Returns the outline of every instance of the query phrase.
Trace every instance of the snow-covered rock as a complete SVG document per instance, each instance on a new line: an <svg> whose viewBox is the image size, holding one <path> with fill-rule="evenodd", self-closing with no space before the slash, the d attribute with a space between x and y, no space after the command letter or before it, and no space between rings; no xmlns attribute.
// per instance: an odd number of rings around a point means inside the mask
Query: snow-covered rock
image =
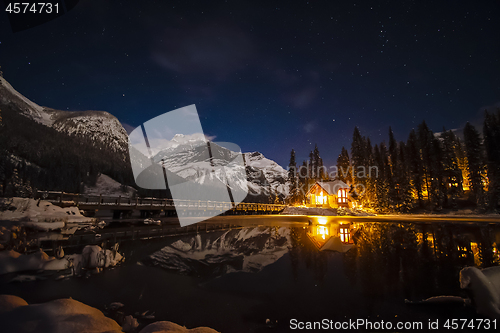
<svg viewBox="0 0 500 333"><path fill-rule="evenodd" d="M9 199L4 198L0 200L4 201L4 206L10 206L4 211L0 211L0 220L18 221L19 225L26 226L45 231L61 229L68 223L91 223L92 219L82 215L77 207L71 207L63 208L56 206L49 202L44 200L39 201L34 199L14 197Z"/></svg>
<svg viewBox="0 0 500 333"><path fill-rule="evenodd" d="M148 325L138 333L219 333L215 330L207 327L199 327L190 329L168 321L160 321Z"/></svg>
<svg viewBox="0 0 500 333"><path fill-rule="evenodd" d="M481 270L475 267L465 267L460 272L460 287L463 289L469 289L472 293L472 298L473 298L477 313L491 318L500 319L500 266L495 267L491 267Z"/></svg>
<svg viewBox="0 0 500 333"><path fill-rule="evenodd" d="M122 332L122 327L115 321L107 317L99 310L72 299L59 299L44 303L28 305L25 301L18 297L7 295L0 295L0 318L3 332L44 332L61 333L86 332L90 333L105 332Z"/></svg>
<svg viewBox="0 0 500 333"><path fill-rule="evenodd" d="M0 251L0 275L2 274L26 271L31 270L63 270L71 266L67 258L57 259L53 257L49 257L46 253L41 250L38 252L31 254L21 254L15 251L12 250L8 251Z"/></svg>

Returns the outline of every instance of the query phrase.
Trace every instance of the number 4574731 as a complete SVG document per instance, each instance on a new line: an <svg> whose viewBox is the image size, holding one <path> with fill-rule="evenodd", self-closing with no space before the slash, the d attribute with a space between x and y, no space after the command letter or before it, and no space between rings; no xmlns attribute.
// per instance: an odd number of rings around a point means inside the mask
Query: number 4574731
<svg viewBox="0 0 500 333"><path fill-rule="evenodd" d="M5 10L5 11L9 13L20 14L32 13L36 14L40 14L44 13L48 14L55 13L59 13L59 3L46 3L42 2L34 3L36 2L26 3L17 3L9 2Z"/></svg>

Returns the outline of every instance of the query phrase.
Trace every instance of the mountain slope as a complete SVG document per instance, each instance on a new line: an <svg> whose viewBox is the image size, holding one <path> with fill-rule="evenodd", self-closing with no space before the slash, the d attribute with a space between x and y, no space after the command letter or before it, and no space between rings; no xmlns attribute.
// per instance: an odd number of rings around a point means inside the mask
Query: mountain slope
<svg viewBox="0 0 500 333"><path fill-rule="evenodd" d="M30 119L61 132L73 135L86 137L110 147L113 151L121 153L124 161L127 152L128 140L127 133L117 118L104 111L86 111L78 112L57 110L37 105L18 92L2 77L0 77L0 105L8 105Z"/></svg>
<svg viewBox="0 0 500 333"><path fill-rule="evenodd" d="M277 195L282 198L287 196L288 192L286 184L286 171L274 161L266 158L258 152L240 154L213 142L210 142L211 158L208 152L206 140L202 135L196 139L191 138L187 140L182 136L176 134L169 147L158 152L152 159L156 162L163 165L169 171L174 173L183 178L202 184L208 184L217 180L249 193L245 201L252 202L267 202L271 194ZM245 168L238 162L238 156L242 157Z"/></svg>
<svg viewBox="0 0 500 333"><path fill-rule="evenodd" d="M37 105L15 90L4 78L0 77L0 111L4 119L5 130L0 135L0 168L4 169L4 175L0 177L0 195L9 184L16 183L14 169L22 173L21 178L30 180L37 188L53 190L58 189L77 192L81 190L78 185L81 181L95 184L100 173L105 174L118 181L133 185L128 146L129 142L127 133L116 117L104 111L63 111ZM245 201L258 202L266 202L276 194L282 198L287 195L286 172L281 166L257 152L243 154L245 169L239 163L231 162L241 154L211 142L212 161L208 155L206 148L206 138L202 135L182 135L178 134L170 141L171 145L155 154L154 159L158 164L162 161L167 169L177 177L177 182L182 182L186 179L209 185L221 185L221 180L225 177L240 190L248 191L249 195ZM133 158L144 164L149 162L148 157L133 153ZM225 175L221 173L221 165L227 166ZM215 165L216 173L211 172ZM246 178L240 176L246 172Z"/></svg>

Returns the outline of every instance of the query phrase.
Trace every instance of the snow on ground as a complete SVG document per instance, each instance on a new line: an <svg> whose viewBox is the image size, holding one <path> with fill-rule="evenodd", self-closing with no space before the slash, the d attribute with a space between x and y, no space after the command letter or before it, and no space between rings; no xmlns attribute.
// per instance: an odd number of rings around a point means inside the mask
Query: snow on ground
<svg viewBox="0 0 500 333"><path fill-rule="evenodd" d="M105 332L109 333L118 332L127 332L132 330L138 325L130 325L129 321L138 322L131 316L126 316L122 327L114 320L105 316L101 311L71 298L67 299L60 299L38 304L29 304L23 299L19 297L11 295L0 295L0 321L2 324L2 332L40 332L63 333L78 333L82 332L91 333ZM201 327L189 329L168 321L160 321L149 324L138 333L219 333L209 327Z"/></svg>
<svg viewBox="0 0 500 333"><path fill-rule="evenodd" d="M374 216L374 214L371 214L364 211L358 210L354 210L343 208L335 209L331 208L325 209L327 208L303 207L294 207L288 206L280 215L308 215L331 216Z"/></svg>
<svg viewBox="0 0 500 333"><path fill-rule="evenodd" d="M15 198L2 198L0 204L7 209L0 211L0 220L14 221L18 221L20 226L27 226L46 231L60 229L64 227L68 223L76 223L87 224L92 223L93 219L83 216L77 207L72 207L62 208L54 205L48 201L25 198L13 197Z"/></svg>
<svg viewBox="0 0 500 333"><path fill-rule="evenodd" d="M59 299L44 303L28 305L24 300L18 297L9 295L0 295L0 320L3 332L51 332L56 333L89 332L122 332L122 327L115 321L107 317L99 310L72 299Z"/></svg>
<svg viewBox="0 0 500 333"><path fill-rule="evenodd" d="M160 321L150 324L143 329L138 333L219 333L215 330L207 327L199 327L191 329L186 328L174 323L166 321Z"/></svg>
<svg viewBox="0 0 500 333"><path fill-rule="evenodd" d="M84 193L90 195L101 195L99 194L107 195L129 197L133 195L136 191L135 189L129 186L125 186L125 191L122 190L122 184L114 180L110 177L106 175L102 174L98 177L95 186L84 186Z"/></svg>

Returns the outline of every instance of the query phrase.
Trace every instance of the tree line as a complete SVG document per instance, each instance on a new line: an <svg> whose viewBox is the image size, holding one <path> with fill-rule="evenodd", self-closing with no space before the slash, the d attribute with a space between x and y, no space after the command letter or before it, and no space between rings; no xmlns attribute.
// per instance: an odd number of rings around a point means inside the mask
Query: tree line
<svg viewBox="0 0 500 333"><path fill-rule="evenodd" d="M388 132L389 138L388 143L381 142L373 146L369 137L362 136L358 128L354 128L350 152L343 146L337 160L335 175L328 174L322 164L318 148L311 152L309 161L304 161L302 167L296 168L295 151L292 150L288 172L289 194L288 201L293 204L304 202L307 189L318 180L342 180L351 186L350 196L361 206L381 211L393 211L406 212L418 208L437 210L444 208L455 208L461 203L467 203L481 210L494 210L498 208L500 197L500 109L493 113L485 111L482 134L469 122L464 126L462 139L451 130L434 133L424 121L415 129L411 130L406 141L397 141L390 126ZM305 178L303 170L308 170Z"/></svg>
<svg viewBox="0 0 500 333"><path fill-rule="evenodd" d="M0 112L0 196L13 196L30 197L37 189L63 191L80 194L83 184L94 186L99 175L103 173L124 184L134 184L128 154L116 152L103 143L81 135L69 135L31 120L20 114L12 104L2 105Z"/></svg>

